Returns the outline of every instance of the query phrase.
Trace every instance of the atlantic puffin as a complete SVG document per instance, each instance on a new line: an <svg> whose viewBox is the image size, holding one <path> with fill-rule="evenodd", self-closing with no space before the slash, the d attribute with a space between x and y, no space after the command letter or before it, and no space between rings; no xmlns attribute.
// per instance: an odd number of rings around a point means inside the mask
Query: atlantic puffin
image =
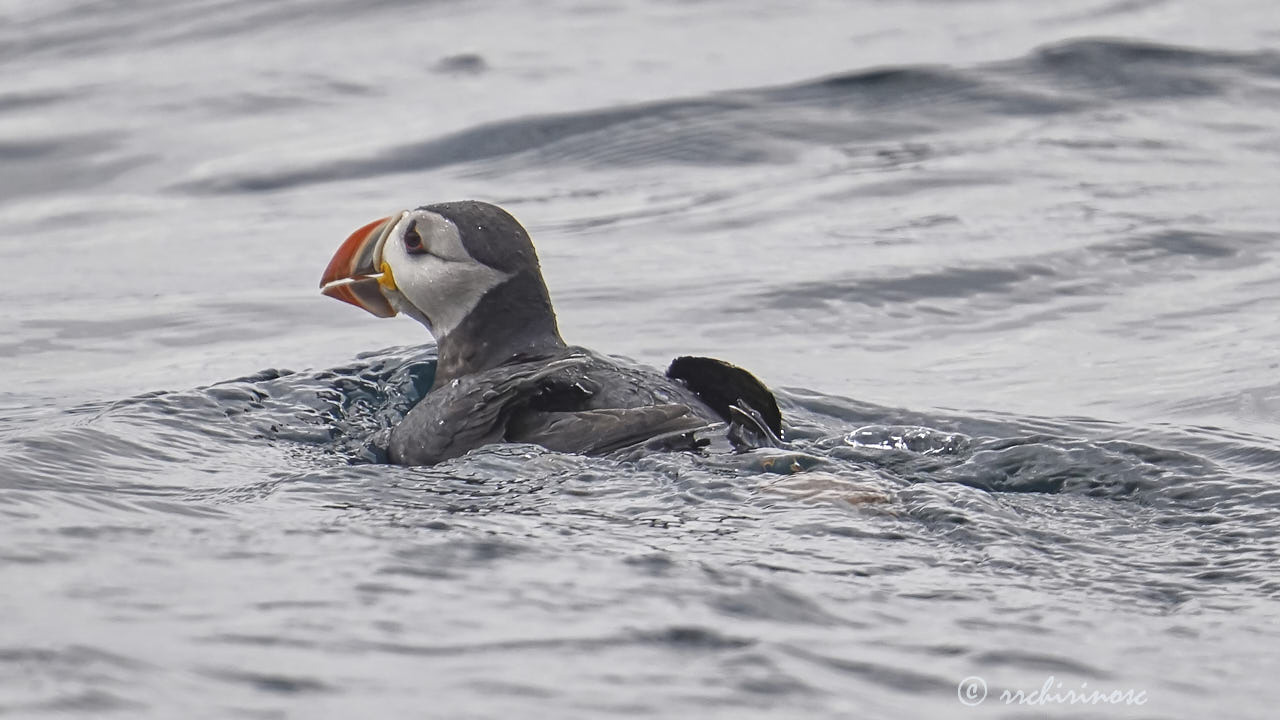
<svg viewBox="0 0 1280 720"><path fill-rule="evenodd" d="M403 313L423 324L438 343L438 363L432 388L392 430L386 450L391 463L429 466L496 442L531 443L556 451L589 455L701 448L709 442L708 435L723 432L736 448L778 444L783 433L781 415L772 392L747 371L716 359L686 356L675 359L665 374L563 342L530 236L515 218L498 206L473 200L430 204L373 221L353 232L336 252L321 277L321 292L384 318Z"/></svg>

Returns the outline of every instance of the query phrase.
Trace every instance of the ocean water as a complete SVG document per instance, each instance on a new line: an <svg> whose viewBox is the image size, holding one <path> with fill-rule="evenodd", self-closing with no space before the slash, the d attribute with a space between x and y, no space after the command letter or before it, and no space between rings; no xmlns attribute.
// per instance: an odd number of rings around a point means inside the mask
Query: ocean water
<svg viewBox="0 0 1280 720"><path fill-rule="evenodd" d="M9 1L0 12L0 714L18 717L444 717L1272 718L1280 690L1280 139L1280 15L1267 0L1193 0L746 2L481 2ZM792 447L739 455L656 455L624 463L497 445L429 469L378 465L370 443L428 389L435 357L429 335L409 319L380 320L317 294L319 273L349 231L398 209L463 197L499 202L531 229L566 340L662 367L676 354L710 354L749 368L779 392ZM1119 701L1070 702L1096 690Z"/></svg>

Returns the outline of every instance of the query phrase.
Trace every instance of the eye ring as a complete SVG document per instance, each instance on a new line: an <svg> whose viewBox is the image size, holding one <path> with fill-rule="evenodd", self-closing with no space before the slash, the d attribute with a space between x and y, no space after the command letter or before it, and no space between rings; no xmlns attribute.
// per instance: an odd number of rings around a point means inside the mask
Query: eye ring
<svg viewBox="0 0 1280 720"><path fill-rule="evenodd" d="M423 254L427 252L423 242L422 238L416 228L416 223L412 223L405 232L403 236L403 241L406 252L411 255L418 254Z"/></svg>

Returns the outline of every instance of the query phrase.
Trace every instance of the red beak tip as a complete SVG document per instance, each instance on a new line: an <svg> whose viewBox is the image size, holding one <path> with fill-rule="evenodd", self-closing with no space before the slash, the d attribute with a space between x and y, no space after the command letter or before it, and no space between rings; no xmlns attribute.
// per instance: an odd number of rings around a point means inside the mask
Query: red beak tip
<svg viewBox="0 0 1280 720"><path fill-rule="evenodd" d="M372 267L374 248L368 246L379 238L384 226L393 218L385 217L366 224L349 235L336 252L325 269L320 282L320 289L322 294L359 307L378 317L393 317L397 313L383 294L376 278L370 276L378 271Z"/></svg>

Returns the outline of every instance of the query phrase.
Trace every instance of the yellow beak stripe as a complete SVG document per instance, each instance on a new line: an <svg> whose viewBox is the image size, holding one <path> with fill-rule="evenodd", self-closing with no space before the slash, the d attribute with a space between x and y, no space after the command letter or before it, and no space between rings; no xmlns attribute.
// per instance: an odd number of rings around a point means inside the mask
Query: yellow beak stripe
<svg viewBox="0 0 1280 720"><path fill-rule="evenodd" d="M380 266L381 275L378 279L378 282L381 287L388 290L397 290L395 280L390 266L384 261Z"/></svg>

